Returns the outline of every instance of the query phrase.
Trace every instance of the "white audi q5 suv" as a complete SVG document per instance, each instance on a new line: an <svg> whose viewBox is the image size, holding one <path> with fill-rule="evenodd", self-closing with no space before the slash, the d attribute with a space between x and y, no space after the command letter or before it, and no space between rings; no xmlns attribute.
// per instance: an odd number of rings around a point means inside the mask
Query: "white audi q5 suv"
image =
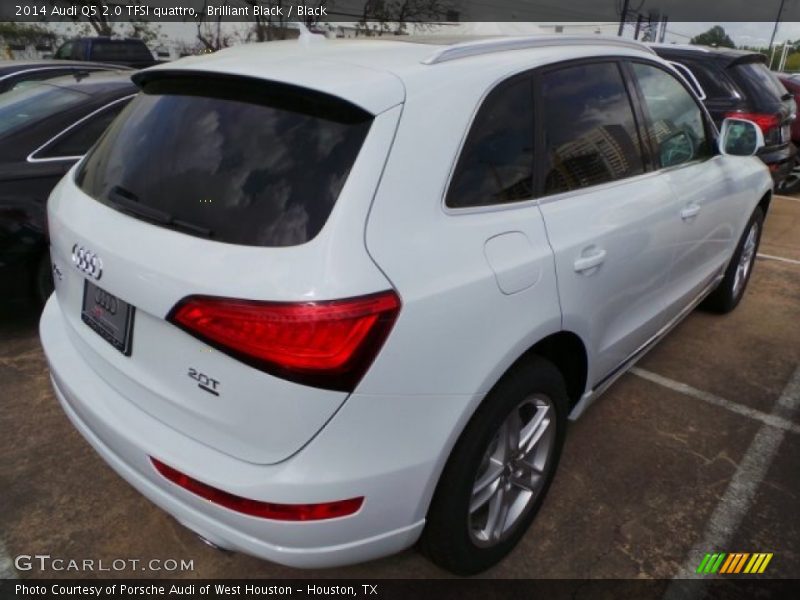
<svg viewBox="0 0 800 600"><path fill-rule="evenodd" d="M103 458L134 487L208 542L300 568L332 566L388 555L416 543L432 561L458 574L475 573L501 560L527 531L553 479L568 423L699 302L721 313L735 308L747 286L771 194L770 175L754 154L764 142L758 125L730 118L720 134L680 74L642 45L615 39L557 36L496 39L438 45L383 41L253 44L159 66L133 75L141 91L50 196L48 211L56 289L41 318L41 334L57 398L75 426Z"/></svg>

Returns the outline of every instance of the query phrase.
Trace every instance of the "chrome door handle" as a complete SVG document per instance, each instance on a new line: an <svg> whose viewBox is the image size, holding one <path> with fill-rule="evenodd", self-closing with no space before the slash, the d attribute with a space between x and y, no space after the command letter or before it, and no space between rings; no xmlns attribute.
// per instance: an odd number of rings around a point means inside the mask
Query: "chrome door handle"
<svg viewBox="0 0 800 600"><path fill-rule="evenodd" d="M601 265L605 260L607 254L605 250L601 249L594 249L591 253L585 254L574 261L574 270L579 273L591 270Z"/></svg>
<svg viewBox="0 0 800 600"><path fill-rule="evenodd" d="M684 221L689 220L695 217L699 214L701 210L701 206L697 204L690 204L680 211L680 216Z"/></svg>

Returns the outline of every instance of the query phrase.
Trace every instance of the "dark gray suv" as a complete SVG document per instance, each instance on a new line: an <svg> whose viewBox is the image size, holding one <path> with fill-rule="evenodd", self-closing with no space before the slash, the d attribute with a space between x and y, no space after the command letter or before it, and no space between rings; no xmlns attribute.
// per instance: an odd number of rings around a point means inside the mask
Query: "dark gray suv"
<svg viewBox="0 0 800 600"><path fill-rule="evenodd" d="M793 97L767 67L767 59L763 54L747 51L699 46L675 45L652 45L653 50L661 57L673 63L703 101L718 127L726 117L740 117L757 123L762 129L766 145L758 155L767 164L777 188L791 172L794 163L796 150L791 140L791 124L795 117L797 108Z"/></svg>

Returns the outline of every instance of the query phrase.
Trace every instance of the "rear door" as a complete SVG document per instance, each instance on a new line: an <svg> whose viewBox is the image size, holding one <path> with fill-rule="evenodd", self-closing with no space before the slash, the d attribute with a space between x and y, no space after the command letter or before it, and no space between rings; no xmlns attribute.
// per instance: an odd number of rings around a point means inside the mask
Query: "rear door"
<svg viewBox="0 0 800 600"><path fill-rule="evenodd" d="M663 291L669 274L676 231L672 205L672 191L663 175L652 171L632 105L631 91L626 85L620 65L614 60L560 66L542 73L538 79L540 138L540 207L555 256L564 329L578 333L588 343L595 360L589 383L594 387L651 338L663 324Z"/></svg>
<svg viewBox="0 0 800 600"><path fill-rule="evenodd" d="M732 243L741 219L736 217L746 210L746 194L734 187L735 161L716 152L714 135L706 114L697 100L682 81L662 65L635 61L630 63L631 74L640 96L645 120L646 138L651 146L656 165L670 185L675 198L674 208L668 216L668 221L678 234L675 258L665 296L670 317L676 315L700 293L721 271L730 255Z"/></svg>

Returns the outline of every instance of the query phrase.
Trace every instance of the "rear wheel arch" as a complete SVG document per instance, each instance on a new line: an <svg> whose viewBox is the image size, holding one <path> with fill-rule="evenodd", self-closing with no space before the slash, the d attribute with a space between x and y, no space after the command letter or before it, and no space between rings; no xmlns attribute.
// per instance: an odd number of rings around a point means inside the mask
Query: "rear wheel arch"
<svg viewBox="0 0 800 600"><path fill-rule="evenodd" d="M442 462L433 475L430 482L430 492L422 502L424 513L428 512L433 495L438 486L445 467L470 422L480 410L495 389L511 374L537 358L541 358L553 364L560 372L564 380L568 397L570 410L575 406L585 391L588 375L588 357L583 340L575 333L562 330L544 337L532 345L507 367L494 383L489 391L475 406L453 433Z"/></svg>
<svg viewBox="0 0 800 600"><path fill-rule="evenodd" d="M760 199L757 207L761 208L764 218L766 218L772 198L772 191L767 191L761 199Z"/></svg>
<svg viewBox="0 0 800 600"><path fill-rule="evenodd" d="M583 340L575 333L568 331L560 331L544 338L530 347L509 369L513 368L520 362L532 356L538 356L551 362L559 369L565 381L572 409L585 392L588 374L588 357Z"/></svg>

